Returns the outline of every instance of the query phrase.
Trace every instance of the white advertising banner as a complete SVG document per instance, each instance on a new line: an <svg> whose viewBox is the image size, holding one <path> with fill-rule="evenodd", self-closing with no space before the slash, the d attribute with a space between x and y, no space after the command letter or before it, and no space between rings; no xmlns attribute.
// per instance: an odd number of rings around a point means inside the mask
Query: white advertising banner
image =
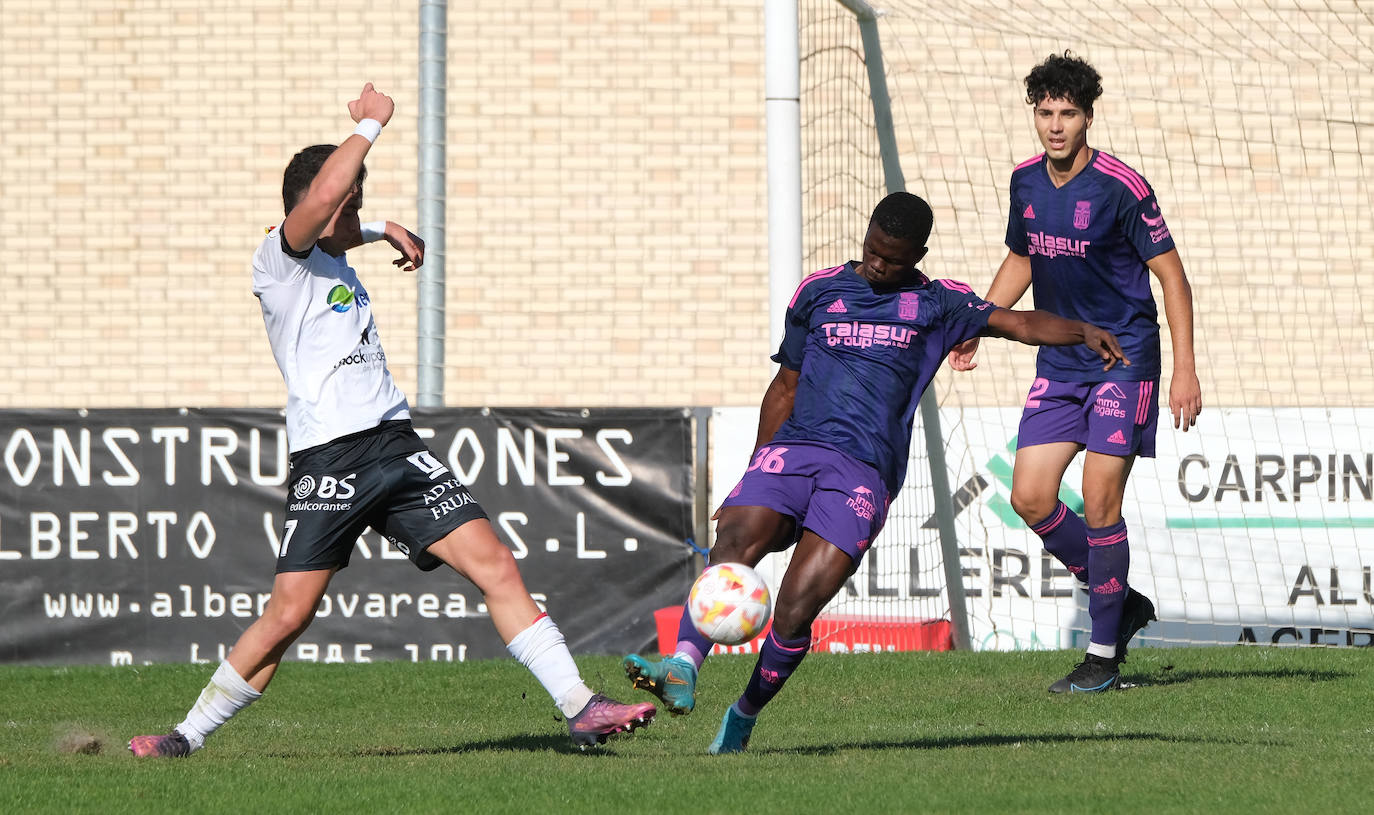
<svg viewBox="0 0 1374 815"><path fill-rule="evenodd" d="M1144 644L1256 643L1374 646L1374 409L1268 408L1210 409L1187 434L1174 429L1166 408L1161 414L1157 458L1136 461L1122 511L1131 537L1131 584L1154 599L1160 619L1140 635ZM1020 410L1013 408L947 409L940 411L951 485L956 492L956 526L975 649L1085 648L1089 626L1086 596L1010 508L1010 477ZM912 463L907 485L894 504L887 528L852 584L866 614L904 618L930 616L928 595L942 582L938 571L914 573L918 558L925 567L939 556L925 530L894 529L893 517L904 502L930 506L929 496L908 494L930 490L924 457ZM743 473L756 430L757 409L718 409L713 421L712 501L715 506ZM1081 455L1066 475L1060 498L1077 512L1082 510ZM912 574L884 577L895 564L912 564ZM856 598L842 594L835 604L853 612ZM877 592L865 589L895 585L910 590ZM770 574L783 567L765 564Z"/></svg>

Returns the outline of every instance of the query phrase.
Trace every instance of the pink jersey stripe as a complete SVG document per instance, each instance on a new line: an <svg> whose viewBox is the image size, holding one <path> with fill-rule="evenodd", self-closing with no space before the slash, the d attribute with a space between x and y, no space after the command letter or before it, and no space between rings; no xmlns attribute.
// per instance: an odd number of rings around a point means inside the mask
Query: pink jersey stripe
<svg viewBox="0 0 1374 815"><path fill-rule="evenodd" d="M1150 401L1153 397L1153 382L1150 381L1140 382L1140 392L1136 420L1136 425L1144 425L1149 414Z"/></svg>
<svg viewBox="0 0 1374 815"><path fill-rule="evenodd" d="M839 273L845 266L839 266L819 271L812 274L807 277L801 282L789 304L789 308L794 307L798 299L803 288L811 283L821 279L832 277Z"/></svg>
<svg viewBox="0 0 1374 815"><path fill-rule="evenodd" d="M970 286L961 282L947 279L938 279L938 282L946 288L960 293L971 294L973 290Z"/></svg>
<svg viewBox="0 0 1374 815"><path fill-rule="evenodd" d="M1132 192L1141 201L1149 195L1148 187L1142 178L1130 168L1104 153L1098 152L1095 166L1103 173L1122 181Z"/></svg>
<svg viewBox="0 0 1374 815"><path fill-rule="evenodd" d="M1039 162L1042 160L1045 154L1043 152L1034 157L1026 160L1019 164L1014 168L1014 172Z"/></svg>
<svg viewBox="0 0 1374 815"><path fill-rule="evenodd" d="M1100 538L1088 537L1087 542L1089 546L1104 546L1117 544L1123 542L1127 539L1127 532L1123 531L1112 535Z"/></svg>
<svg viewBox="0 0 1374 815"><path fill-rule="evenodd" d="M1099 151L1097 154L1099 160L1111 167L1125 173L1128 177L1132 179L1143 189L1148 190L1148 185L1142 176L1132 168L1114 156Z"/></svg>
<svg viewBox="0 0 1374 815"><path fill-rule="evenodd" d="M1055 529L1062 523L1066 516L1067 512L1067 506L1060 501L1056 513L1055 511L1049 519L1038 526L1031 528L1034 533L1042 536Z"/></svg>
<svg viewBox="0 0 1374 815"><path fill-rule="evenodd" d="M1138 200L1142 200L1148 195L1133 184L1129 178L1117 171L1109 168L1101 164L1095 165L1099 171L1122 182Z"/></svg>

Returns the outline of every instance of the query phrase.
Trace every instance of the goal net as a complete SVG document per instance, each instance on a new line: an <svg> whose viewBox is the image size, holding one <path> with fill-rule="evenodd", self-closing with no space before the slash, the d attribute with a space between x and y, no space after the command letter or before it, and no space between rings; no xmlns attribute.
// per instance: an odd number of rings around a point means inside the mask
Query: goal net
<svg viewBox="0 0 1374 815"><path fill-rule="evenodd" d="M1066 48L1091 61L1104 78L1089 143L1121 158L1152 182L1193 286L1197 362L1205 407L1197 427L1187 434L1173 429L1168 407L1170 339L1158 284L1164 359L1157 458L1136 461L1123 509L1131 540L1131 583L1154 599L1161 619L1142 634L1144 644L1260 643L1374 645L1374 322L1366 307L1374 298L1374 148L1374 13L1320 2L1229 3L1213 0L1096 4L1042 26L1043 6L1024 0L981 0L935 7L909 0L883 3L872 18L880 53L861 35L862 2L799 0L805 272L855 259L871 208L887 191L878 134L890 115L905 186L930 202L937 216L925 273L960 280L985 293L1004 254L1008 178L1015 164L1040 152L1021 80L1034 64ZM1034 372L1034 349L992 339L983 344L973 373L941 372L934 381L972 647L981 649L1084 648L1089 628L1086 597L1010 508L1010 479L1019 414ZM905 487L873 552L825 615L871 621L948 619L952 602L945 579L926 447L918 425ZM1075 511L1082 510L1080 458L1066 476L1060 497ZM878 59L891 107L875 112L869 67Z"/></svg>

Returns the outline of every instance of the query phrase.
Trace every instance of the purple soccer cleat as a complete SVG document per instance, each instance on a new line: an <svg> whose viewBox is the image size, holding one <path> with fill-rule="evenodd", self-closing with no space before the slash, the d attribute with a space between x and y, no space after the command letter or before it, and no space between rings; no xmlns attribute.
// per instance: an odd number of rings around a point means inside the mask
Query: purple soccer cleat
<svg viewBox="0 0 1374 815"><path fill-rule="evenodd" d="M652 703L624 704L597 693L579 713L568 719L569 731L574 744L580 749L605 743L610 736L623 732L630 732L651 723L657 711Z"/></svg>
<svg viewBox="0 0 1374 815"><path fill-rule="evenodd" d="M137 757L156 757L177 758L189 756L191 752L190 744L182 734L174 730L170 733L165 735L151 735L137 736L131 739L128 746L129 750Z"/></svg>

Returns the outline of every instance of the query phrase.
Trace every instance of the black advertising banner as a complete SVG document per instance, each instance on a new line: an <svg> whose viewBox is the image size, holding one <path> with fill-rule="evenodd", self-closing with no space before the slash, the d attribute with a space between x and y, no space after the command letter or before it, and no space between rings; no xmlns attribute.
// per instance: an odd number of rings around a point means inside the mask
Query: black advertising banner
<svg viewBox="0 0 1374 815"><path fill-rule="evenodd" d="M133 664L219 660L261 611L270 591L287 497L288 461L283 417L279 410L60 410L0 411L0 662L22 664ZM655 647L654 609L681 601L693 577L693 428L689 411L672 409L473 409L416 410L412 421L435 455L478 498L499 536L515 553L528 589L557 622L574 653L619 653ZM476 588L447 567L422 573L371 528L356 541L349 567L336 574L311 626L287 652L286 660L334 662L457 660L506 656Z"/></svg>

